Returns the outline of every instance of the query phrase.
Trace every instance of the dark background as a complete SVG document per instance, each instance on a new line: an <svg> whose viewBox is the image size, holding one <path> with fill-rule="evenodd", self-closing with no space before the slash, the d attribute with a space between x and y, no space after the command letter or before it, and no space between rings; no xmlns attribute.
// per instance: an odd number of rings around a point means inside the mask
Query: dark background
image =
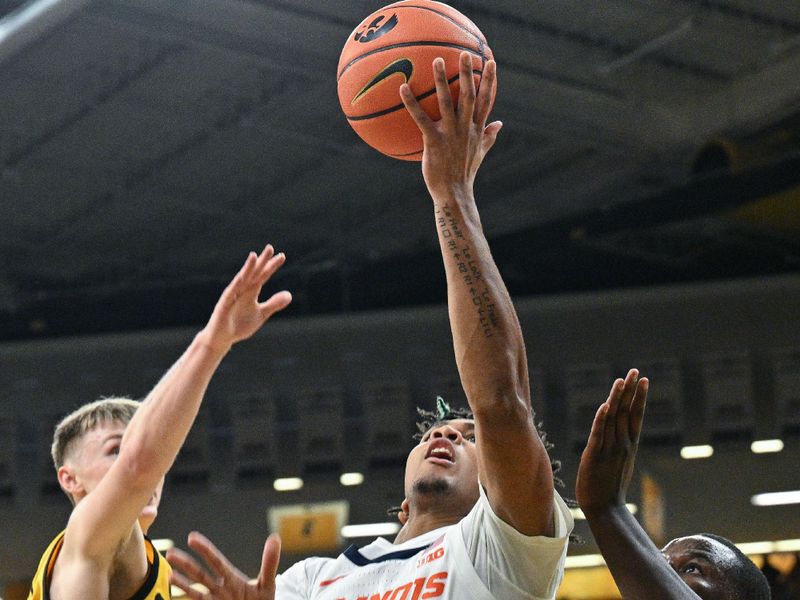
<svg viewBox="0 0 800 600"><path fill-rule="evenodd" d="M380 4L356 1L198 1L175 3L139 0L78 1L24 20L25 12L10 13L17 27L0 48L0 337L10 339L200 323L221 287L248 251L271 241L291 257L279 283L295 291L294 316L442 302L443 286L429 203L417 166L383 157L359 140L345 121L336 97L336 63L347 34ZM499 64L499 94L493 114L506 125L479 176L477 191L486 230L511 291L517 296L795 272L799 269L798 202L798 86L800 7L784 2L674 0L654 2L503 1L455 2L486 34ZM9 11L21 2L5 2L0 7Z"/></svg>

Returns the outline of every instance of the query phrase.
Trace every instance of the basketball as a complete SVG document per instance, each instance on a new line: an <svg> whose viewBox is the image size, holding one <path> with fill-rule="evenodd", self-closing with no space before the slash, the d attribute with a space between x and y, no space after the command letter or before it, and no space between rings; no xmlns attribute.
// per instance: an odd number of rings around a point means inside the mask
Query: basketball
<svg viewBox="0 0 800 600"><path fill-rule="evenodd" d="M338 98L347 120L358 135L368 144L385 155L402 160L421 160L423 147L421 133L400 99L399 88L402 83L407 82L421 106L433 120L440 118L432 67L433 59L443 57L452 96L457 103L459 88L459 55L466 50L472 55L476 90L479 85L485 63L494 57L484 36L475 24L460 12L445 4L430 0L403 0L389 5L371 14L358 25L348 38L341 53L337 73Z"/></svg>

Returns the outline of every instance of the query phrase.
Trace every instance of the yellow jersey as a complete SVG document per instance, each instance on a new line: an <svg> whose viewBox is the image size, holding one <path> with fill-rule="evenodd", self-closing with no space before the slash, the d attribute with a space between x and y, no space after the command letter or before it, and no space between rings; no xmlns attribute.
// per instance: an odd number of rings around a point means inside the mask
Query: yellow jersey
<svg viewBox="0 0 800 600"><path fill-rule="evenodd" d="M139 590L129 600L171 600L169 579L172 568L155 548L150 539L145 536L145 545L149 567L147 578ZM49 587L53 569L63 543L65 532L62 531L49 545L41 559L32 583L27 600L50 600Z"/></svg>

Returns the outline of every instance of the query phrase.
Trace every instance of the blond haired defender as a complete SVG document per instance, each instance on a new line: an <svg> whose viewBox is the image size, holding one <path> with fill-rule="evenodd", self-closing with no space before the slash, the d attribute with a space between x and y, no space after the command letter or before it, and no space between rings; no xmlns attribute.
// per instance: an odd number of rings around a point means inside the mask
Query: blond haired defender
<svg viewBox="0 0 800 600"><path fill-rule="evenodd" d="M207 324L195 337L184 353L140 404L125 398L108 398L86 405L65 418L56 429L52 449L59 484L74 506L65 530L54 539L42 557L29 594L28 600L165 600L169 598L169 566L150 543L145 533L156 517L164 479L193 424L209 381L223 358L236 342L249 338L275 313L286 307L292 299L288 292L279 292L264 302L259 302L260 289L284 263L286 257L268 245L261 254L250 253L244 265L222 294Z"/></svg>

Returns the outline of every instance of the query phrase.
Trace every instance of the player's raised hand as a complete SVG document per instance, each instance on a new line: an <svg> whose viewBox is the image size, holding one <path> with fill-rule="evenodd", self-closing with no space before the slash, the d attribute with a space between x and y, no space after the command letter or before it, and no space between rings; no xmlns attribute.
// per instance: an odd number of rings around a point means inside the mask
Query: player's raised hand
<svg viewBox="0 0 800 600"><path fill-rule="evenodd" d="M257 580L250 580L224 556L220 550L207 538L198 532L191 532L188 537L188 545L205 561L206 569L189 554L177 548L170 549L167 553L167 559L174 569L169 582L180 588L191 600L275 600L275 582L280 556L280 538L274 534L268 537L264 547L260 572ZM195 583L201 583L209 591L204 591L191 587Z"/></svg>
<svg viewBox="0 0 800 600"><path fill-rule="evenodd" d="M581 458L576 485L576 496L581 509L586 513L601 511L611 507L624 505L628 488L633 472L639 437L641 432L649 384L648 378L639 378L639 372L632 368L624 379L617 379L612 386L608 399L598 408L587 444Z"/></svg>
<svg viewBox="0 0 800 600"><path fill-rule="evenodd" d="M272 315L288 306L293 298L288 291L277 292L264 302L259 302L259 296L264 285L285 262L284 253L275 254L272 246L268 244L258 256L253 251L249 254L243 266L221 295L208 323L200 335L205 336L209 344L215 347L226 349L235 343L253 335Z"/></svg>
<svg viewBox="0 0 800 600"><path fill-rule="evenodd" d="M458 107L454 105L446 75L443 58L436 58L433 63L434 78L441 117L440 121L433 121L420 106L408 84L403 84L400 89L402 101L422 133L424 145L422 165L424 178L431 193L452 190L454 185L472 186L477 172L486 154L493 145L502 124L498 121L485 125L492 106L496 79L496 63L492 60L487 61L484 68L479 89L476 94L471 54L463 52L460 56Z"/></svg>

